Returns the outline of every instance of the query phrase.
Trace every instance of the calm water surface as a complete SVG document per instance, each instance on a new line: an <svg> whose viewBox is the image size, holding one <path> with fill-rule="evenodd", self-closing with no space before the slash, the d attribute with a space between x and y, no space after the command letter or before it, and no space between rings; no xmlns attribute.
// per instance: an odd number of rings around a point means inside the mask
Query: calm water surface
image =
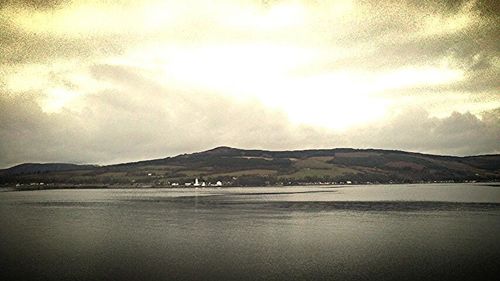
<svg viewBox="0 0 500 281"><path fill-rule="evenodd" d="M0 192L0 280L7 280L487 280L496 280L500 272L500 186L475 184L441 184L437 185L412 185L329 187L187 189L161 189L55 190L12 192Z"/></svg>

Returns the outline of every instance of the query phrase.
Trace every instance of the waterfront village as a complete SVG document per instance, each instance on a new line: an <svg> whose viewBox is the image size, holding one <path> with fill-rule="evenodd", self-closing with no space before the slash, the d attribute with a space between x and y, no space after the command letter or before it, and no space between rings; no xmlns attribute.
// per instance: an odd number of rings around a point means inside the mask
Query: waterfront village
<svg viewBox="0 0 500 281"><path fill-rule="evenodd" d="M62 180L55 177L46 177L44 181L35 177L25 178L15 183L0 183L0 187L13 188L19 190L29 190L63 188L163 188L167 187L178 188L204 188L213 187L217 188L226 187L257 186L294 186L355 185L390 184L413 183L443 183L466 182L476 182L476 180L467 180L463 181L445 180L396 181L392 180L386 181L361 181L353 179L345 179L334 181L328 178L306 177L302 179L282 178L266 176L245 175L239 176L230 176L199 178L189 177L185 176L169 180L163 175L150 171L134 174L129 177L117 177L109 176L80 178L76 177L69 177Z"/></svg>
<svg viewBox="0 0 500 281"><path fill-rule="evenodd" d="M208 183L204 181L200 182L199 181L197 177L194 182L188 182L184 183L184 186L204 187L208 186L215 187L220 187L223 185L221 181L217 181L216 183ZM175 182L171 183L171 186L179 186L179 183Z"/></svg>

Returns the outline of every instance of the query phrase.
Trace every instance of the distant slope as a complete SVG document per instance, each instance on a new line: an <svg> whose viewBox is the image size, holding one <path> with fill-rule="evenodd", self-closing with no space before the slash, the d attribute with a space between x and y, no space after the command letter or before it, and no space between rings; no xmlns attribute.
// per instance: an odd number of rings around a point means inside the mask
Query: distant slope
<svg viewBox="0 0 500 281"><path fill-rule="evenodd" d="M443 181L493 181L500 180L500 155L491 155L464 157L441 156L390 150L340 148L330 149L283 151L247 150L228 147L219 147L207 151L166 158L98 167L66 164L24 164L0 172L0 183L20 183L41 182L57 184L110 185L133 186L168 186L174 183L184 184L198 178L202 181L210 182L223 181L225 185L245 186L250 185L341 183L409 183Z"/></svg>
<svg viewBox="0 0 500 281"><path fill-rule="evenodd" d="M35 174L53 172L55 172L81 170L93 169L98 166L92 165L82 165L63 163L26 163L17 165L7 169L0 170L0 175L10 175L31 174Z"/></svg>

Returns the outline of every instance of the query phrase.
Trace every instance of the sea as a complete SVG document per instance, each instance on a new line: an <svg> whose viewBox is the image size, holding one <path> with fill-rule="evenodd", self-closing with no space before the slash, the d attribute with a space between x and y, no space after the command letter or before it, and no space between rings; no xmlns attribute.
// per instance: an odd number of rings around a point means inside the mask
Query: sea
<svg viewBox="0 0 500 281"><path fill-rule="evenodd" d="M444 184L270 187L174 189L72 189L0 192L0 280L497 280L500 275L500 185L495 183Z"/></svg>

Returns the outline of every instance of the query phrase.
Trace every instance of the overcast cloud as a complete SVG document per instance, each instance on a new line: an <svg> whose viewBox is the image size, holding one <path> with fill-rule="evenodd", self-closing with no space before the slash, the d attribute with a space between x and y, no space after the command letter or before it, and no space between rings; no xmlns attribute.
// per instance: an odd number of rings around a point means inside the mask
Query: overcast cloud
<svg viewBox="0 0 500 281"><path fill-rule="evenodd" d="M114 163L169 156L226 145L243 148L281 149L329 148L341 147L397 149L440 154L463 155L500 153L499 1L224 1L97 1L8 1L0 1L0 168L24 162Z"/></svg>

